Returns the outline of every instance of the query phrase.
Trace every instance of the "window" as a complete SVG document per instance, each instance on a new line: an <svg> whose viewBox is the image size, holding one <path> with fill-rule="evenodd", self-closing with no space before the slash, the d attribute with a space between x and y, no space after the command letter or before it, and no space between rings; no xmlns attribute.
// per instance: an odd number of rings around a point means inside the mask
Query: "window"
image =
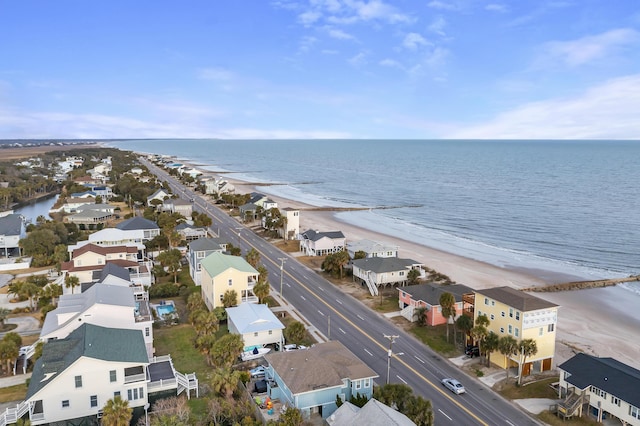
<svg viewBox="0 0 640 426"><path fill-rule="evenodd" d="M112 370L109 372L110 378L110 382L115 382L117 381L117 377L116 370Z"/></svg>
<svg viewBox="0 0 640 426"><path fill-rule="evenodd" d="M519 330L516 326L515 331L514 333L515 337L519 337Z"/></svg>
<svg viewBox="0 0 640 426"><path fill-rule="evenodd" d="M69 400L63 400L62 403L62 407L64 408L68 408L70 405Z"/></svg>
<svg viewBox="0 0 640 426"><path fill-rule="evenodd" d="M97 407L98 403L97 402L97 395L93 395L91 396L90 397L90 407Z"/></svg>
<svg viewBox="0 0 640 426"><path fill-rule="evenodd" d="M135 400L144 398L144 390L141 386L140 388L128 389L127 392L128 400Z"/></svg>
<svg viewBox="0 0 640 426"><path fill-rule="evenodd" d="M150 335L150 329L151 328L147 327L145 329L145 337L149 337Z"/></svg>
<svg viewBox="0 0 640 426"><path fill-rule="evenodd" d="M489 305L489 301L488 298L485 297L484 302L485 305Z"/></svg>
<svg viewBox="0 0 640 426"><path fill-rule="evenodd" d="M361 389L362 384L360 380L358 380L354 382L355 384L355 389L357 390Z"/></svg>
<svg viewBox="0 0 640 426"><path fill-rule="evenodd" d="M491 320L494 320L495 318L494 314L491 314L490 317Z"/></svg>
<svg viewBox="0 0 640 426"><path fill-rule="evenodd" d="M205 257L205 252L203 251L199 251L197 252L196 253L196 258L200 259Z"/></svg>
<svg viewBox="0 0 640 426"><path fill-rule="evenodd" d="M398 274L401 276L404 276L405 272L404 274L404 271L402 271Z"/></svg>
<svg viewBox="0 0 640 426"><path fill-rule="evenodd" d="M119 391L115 391L114 394L114 400L116 397L120 397L121 396L121 392Z"/></svg>
<svg viewBox="0 0 640 426"><path fill-rule="evenodd" d="M233 285L233 280L231 279L228 280L228 285L231 286Z"/></svg>
<svg viewBox="0 0 640 426"><path fill-rule="evenodd" d="M554 330L554 324L549 324L548 327L548 332L553 332Z"/></svg>
<svg viewBox="0 0 640 426"><path fill-rule="evenodd" d="M82 376L75 376L75 387L77 388L81 388L82 386Z"/></svg>
<svg viewBox="0 0 640 426"><path fill-rule="evenodd" d="M223 294L220 294L219 298L221 302L223 299Z"/></svg>
<svg viewBox="0 0 640 426"><path fill-rule="evenodd" d="M635 418L640 419L640 409L634 406L630 406L629 411L629 415Z"/></svg>
<svg viewBox="0 0 640 426"><path fill-rule="evenodd" d="M520 318L520 313L521 312L517 311L515 313L516 317L515 315L516 320L519 320Z"/></svg>
<svg viewBox="0 0 640 426"><path fill-rule="evenodd" d="M505 312L503 311L501 311L501 317L505 317Z"/></svg>
<svg viewBox="0 0 640 426"><path fill-rule="evenodd" d="M500 327L500 333L504 333L504 327Z"/></svg>
<svg viewBox="0 0 640 426"><path fill-rule="evenodd" d="M612 395L611 398L611 402L619 407L621 403L620 399Z"/></svg>
<svg viewBox="0 0 640 426"><path fill-rule="evenodd" d="M513 329L512 325L508 325L508 333L511 334L513 333Z"/></svg>
<svg viewBox="0 0 640 426"><path fill-rule="evenodd" d="M365 388L369 388L371 384L370 382L371 380L370 378L366 378L365 380L364 378L364 383L363 387Z"/></svg>
<svg viewBox="0 0 640 426"><path fill-rule="evenodd" d="M541 326L539 329L539 336L542 336L543 334L543 329Z"/></svg>
<svg viewBox="0 0 640 426"><path fill-rule="evenodd" d="M602 398L606 398L607 397L607 393L604 391L592 385L590 388L591 388L591 391L593 394Z"/></svg>
<svg viewBox="0 0 640 426"><path fill-rule="evenodd" d="M273 334L273 330L268 330L268 335L272 335Z"/></svg>
<svg viewBox="0 0 640 426"><path fill-rule="evenodd" d="M493 299L491 302L491 306L495 306L495 302Z"/></svg>

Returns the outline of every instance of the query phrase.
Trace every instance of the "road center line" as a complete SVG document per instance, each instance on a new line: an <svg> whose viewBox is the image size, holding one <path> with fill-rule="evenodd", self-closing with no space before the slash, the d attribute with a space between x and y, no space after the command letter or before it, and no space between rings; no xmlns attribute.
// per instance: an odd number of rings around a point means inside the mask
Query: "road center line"
<svg viewBox="0 0 640 426"><path fill-rule="evenodd" d="M452 418L450 417L446 414L440 409L437 410L448 419L451 421L452 421Z"/></svg>
<svg viewBox="0 0 640 426"><path fill-rule="evenodd" d="M370 351L365 348L364 349L365 353L366 351L370 356L374 356L373 355Z"/></svg>
<svg viewBox="0 0 640 426"><path fill-rule="evenodd" d="M397 375L395 376L406 385L407 383L404 379Z"/></svg>
<svg viewBox="0 0 640 426"><path fill-rule="evenodd" d="M418 357L419 356L414 356L416 360L417 360L423 364L425 364L425 361Z"/></svg>
<svg viewBox="0 0 640 426"><path fill-rule="evenodd" d="M346 332L341 328L339 328L339 331L346 335Z"/></svg>
<svg viewBox="0 0 640 426"><path fill-rule="evenodd" d="M318 313L323 316L325 316L325 315L322 311L318 310Z"/></svg>

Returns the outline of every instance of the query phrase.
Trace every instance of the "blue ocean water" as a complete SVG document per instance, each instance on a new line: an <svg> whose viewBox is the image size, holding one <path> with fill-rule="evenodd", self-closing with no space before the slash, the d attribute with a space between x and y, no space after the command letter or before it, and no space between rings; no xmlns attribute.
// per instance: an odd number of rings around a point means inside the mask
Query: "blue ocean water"
<svg viewBox="0 0 640 426"><path fill-rule="evenodd" d="M438 249L508 268L520 268L566 274L586 279L617 277L640 273L640 207L638 203L640 175L640 141L537 141L299 140L133 140L110 143L115 147L134 151L173 155L202 165L205 170L226 172L235 179L275 184L259 188L263 192L316 205L370 207L369 210L337 213L340 220Z"/></svg>

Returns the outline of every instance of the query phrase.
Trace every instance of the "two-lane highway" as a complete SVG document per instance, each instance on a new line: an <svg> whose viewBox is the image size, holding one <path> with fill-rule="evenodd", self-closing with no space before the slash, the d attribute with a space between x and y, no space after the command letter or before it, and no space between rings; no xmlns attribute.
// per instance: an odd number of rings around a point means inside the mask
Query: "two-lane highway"
<svg viewBox="0 0 640 426"><path fill-rule="evenodd" d="M356 299L342 292L335 286L316 273L266 241L177 181L163 170L141 158L143 163L162 180L167 181L174 192L186 199L193 200L195 210L209 214L214 222L211 228L219 232L219 237L241 248L244 254L253 247L260 253L262 262L269 272L269 279L274 291L280 291L280 283L282 278L282 297L324 335L341 342L379 374L378 384L385 384L387 377L389 340L384 335L399 336L394 340L389 379L390 383L404 383L411 387L415 393L431 400L437 425L455 424L510 425L540 425L538 421L495 393L475 378L467 376L459 369L383 316L373 311ZM455 395L439 384L443 377L453 377L461 381L467 390L467 394ZM286 259L281 275L282 258Z"/></svg>

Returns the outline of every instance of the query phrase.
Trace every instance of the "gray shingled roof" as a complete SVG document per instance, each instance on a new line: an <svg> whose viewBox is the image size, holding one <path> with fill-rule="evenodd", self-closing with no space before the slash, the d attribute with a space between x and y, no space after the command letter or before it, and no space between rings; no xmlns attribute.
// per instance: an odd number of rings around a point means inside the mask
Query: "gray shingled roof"
<svg viewBox="0 0 640 426"><path fill-rule="evenodd" d="M320 388L339 387L343 386L343 379L358 380L366 378L374 378L379 377L375 372L337 340L317 344L307 349L285 352L268 353L264 356L294 395L315 390Z"/></svg>
<svg viewBox="0 0 640 426"><path fill-rule="evenodd" d="M77 360L83 357L115 362L128 362L144 364L148 364L149 361L143 336L141 330L132 330L101 327L85 323L74 331L66 338L48 342L44 345L42 356L36 361L26 397L28 399L54 380Z"/></svg>
<svg viewBox="0 0 640 426"><path fill-rule="evenodd" d="M373 398L372 397L361 409L347 401L339 408L327 419L327 423L331 426L349 426L356 425L379 426L415 426L414 422L410 420L407 416L384 404Z"/></svg>
<svg viewBox="0 0 640 426"><path fill-rule="evenodd" d="M130 274L129 270L125 268L115 264L111 262L107 262L105 266L101 271L99 281L102 281L110 275L120 278L126 281L130 281Z"/></svg>
<svg viewBox="0 0 640 426"><path fill-rule="evenodd" d="M23 224L22 215L18 214L10 214L0 218L0 235L20 235Z"/></svg>
<svg viewBox="0 0 640 426"><path fill-rule="evenodd" d="M557 307L558 305L516 289L506 286L478 290L475 292L495 300L521 311L524 312Z"/></svg>
<svg viewBox="0 0 640 426"><path fill-rule="evenodd" d="M318 232L314 230L308 230L300 234L304 237L308 239L313 241L317 241L323 238L328 238L332 239L345 238L344 234L340 231Z"/></svg>
<svg viewBox="0 0 640 426"><path fill-rule="evenodd" d="M220 239L216 238L202 238L193 241L188 244L189 251L206 251L211 250L213 251L222 249L221 245L222 243Z"/></svg>
<svg viewBox="0 0 640 426"><path fill-rule="evenodd" d="M410 294L414 301L423 301L433 306L439 305L440 296L446 292L452 294L454 297L456 302L462 302L462 294L474 293L473 289L467 286L460 284L444 285L429 283L424 284L414 285L399 288L399 290L404 292Z"/></svg>
<svg viewBox="0 0 640 426"><path fill-rule="evenodd" d="M640 371L616 360L612 358L600 358L583 353L579 353L567 361L561 364L558 368L571 374L565 380L580 389L584 389L592 385L636 407L640 407Z"/></svg>
<svg viewBox="0 0 640 426"><path fill-rule="evenodd" d="M395 257L386 258L376 257L371 258L357 259L352 261L352 264L363 270L378 273L393 272L408 269L413 265L419 264L421 263L411 259L403 259Z"/></svg>
<svg viewBox="0 0 640 426"><path fill-rule="evenodd" d="M117 229L124 230L130 230L153 229L159 229L158 225L154 222L145 218L141 217L133 217L122 222L116 226Z"/></svg>

